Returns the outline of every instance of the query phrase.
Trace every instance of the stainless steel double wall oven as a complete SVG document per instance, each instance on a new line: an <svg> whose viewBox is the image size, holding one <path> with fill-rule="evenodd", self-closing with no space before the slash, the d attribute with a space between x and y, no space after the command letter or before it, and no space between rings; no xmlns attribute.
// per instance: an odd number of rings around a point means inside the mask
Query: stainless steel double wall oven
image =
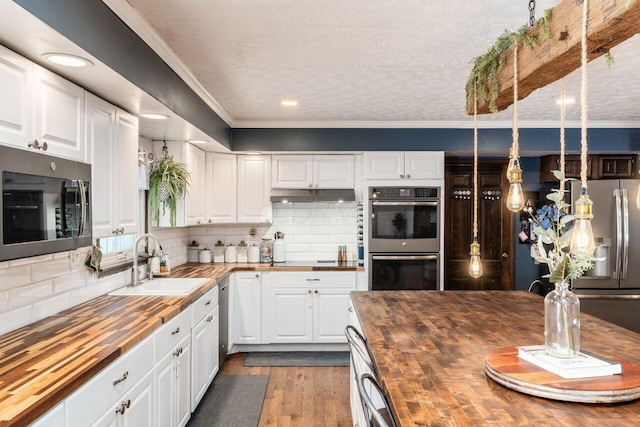
<svg viewBox="0 0 640 427"><path fill-rule="evenodd" d="M439 273L441 213L440 198L441 189L437 187L370 187L369 193L368 245L369 257L369 282L371 290L439 289Z"/></svg>

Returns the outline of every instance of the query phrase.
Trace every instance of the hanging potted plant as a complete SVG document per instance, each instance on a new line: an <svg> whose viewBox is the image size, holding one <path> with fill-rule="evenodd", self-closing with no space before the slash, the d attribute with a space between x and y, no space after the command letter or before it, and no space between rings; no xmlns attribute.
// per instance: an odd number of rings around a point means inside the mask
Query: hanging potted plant
<svg viewBox="0 0 640 427"><path fill-rule="evenodd" d="M150 222L152 226L158 226L161 207L163 216L168 206L169 210L170 226L175 228L176 218L176 201L186 193L188 189L190 176L186 164L174 161L174 157L165 155L163 158L155 163L150 173L149 188L149 208Z"/></svg>

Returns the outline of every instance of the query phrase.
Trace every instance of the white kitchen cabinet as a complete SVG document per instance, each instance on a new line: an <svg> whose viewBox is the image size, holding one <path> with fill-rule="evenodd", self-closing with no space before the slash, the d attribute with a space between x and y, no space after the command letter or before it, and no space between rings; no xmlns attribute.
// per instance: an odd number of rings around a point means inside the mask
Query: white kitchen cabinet
<svg viewBox="0 0 640 427"><path fill-rule="evenodd" d="M385 180L444 179L444 152L390 152L366 152L363 154L364 168L364 178L370 180Z"/></svg>
<svg viewBox="0 0 640 427"><path fill-rule="evenodd" d="M65 427L64 408L64 402L62 402L51 409L39 418L34 423L30 424L30 427Z"/></svg>
<svg viewBox="0 0 640 427"><path fill-rule="evenodd" d="M296 287L270 287L269 292L269 303L270 319L269 330L270 332L269 343L309 343L313 342L313 290L306 287Z"/></svg>
<svg viewBox="0 0 640 427"><path fill-rule="evenodd" d="M237 218L237 162L236 155L207 152L205 171L206 178L204 186L206 195L205 206L205 219L207 224L228 224L235 223Z"/></svg>
<svg viewBox="0 0 640 427"><path fill-rule="evenodd" d="M190 417L191 411L190 393L191 389L191 322L189 310L185 310L161 327L155 334L155 356L156 363L154 368L156 387L156 425L165 427L185 426Z"/></svg>
<svg viewBox="0 0 640 427"><path fill-rule="evenodd" d="M349 292L356 290L356 277L355 272L272 272L269 276L268 284L269 300L269 343L345 343L344 329L348 323Z"/></svg>
<svg viewBox="0 0 640 427"><path fill-rule="evenodd" d="M263 344L262 335L262 286L261 273L251 272L238 272L234 274L234 279L231 285L230 317L231 321L231 334L233 344Z"/></svg>
<svg viewBox="0 0 640 427"><path fill-rule="evenodd" d="M272 207L270 199L271 183L271 156L261 155L237 155L238 179L237 223L272 223Z"/></svg>
<svg viewBox="0 0 640 427"><path fill-rule="evenodd" d="M138 231L138 171L137 156L138 134L138 119L107 102L87 92L85 121L86 125L86 142L89 155L89 160L92 164L92 201L93 205L92 214L93 236L97 238L115 235L134 233Z"/></svg>
<svg viewBox="0 0 640 427"><path fill-rule="evenodd" d="M0 105L0 143L26 149L28 142L34 138L33 75L34 64L25 58L0 45L0 91L2 98Z"/></svg>
<svg viewBox="0 0 640 427"><path fill-rule="evenodd" d="M31 149L51 155L81 161L85 161L84 116L84 105L85 93L84 89L47 70L6 48L0 46L0 91L2 98L0 105L0 143L24 149ZM46 149L42 146L46 142Z"/></svg>
<svg viewBox="0 0 640 427"><path fill-rule="evenodd" d="M42 144L47 144L47 154L83 161L85 157L84 133L85 97L84 89L39 66L35 65L34 72L35 118L35 138Z"/></svg>
<svg viewBox="0 0 640 427"><path fill-rule="evenodd" d="M116 360L67 398L64 403L65 411L65 426L89 426L104 421L114 414L117 408L121 410L123 402L130 401L129 408L125 408L125 412L138 405L140 409L151 407L151 415L148 422L139 425L153 425L153 388L149 389L148 384L153 384L151 361L154 357L154 337L149 337ZM138 409L136 409L132 412L138 413Z"/></svg>
<svg viewBox="0 0 640 427"><path fill-rule="evenodd" d="M272 155L273 164L272 171L272 188L292 188L299 189L308 188L337 189L354 188L355 177L354 173L355 161L353 155Z"/></svg>
<svg viewBox="0 0 640 427"><path fill-rule="evenodd" d="M185 144L186 154L186 163L189 169L190 175L190 187L188 192L185 196L186 208L186 226L203 224L205 216L205 152L189 143Z"/></svg>
<svg viewBox="0 0 640 427"><path fill-rule="evenodd" d="M153 407L153 372L149 371L123 398L109 409L96 423L92 424L92 427L126 427L130 426L151 427L155 427Z"/></svg>
<svg viewBox="0 0 640 427"><path fill-rule="evenodd" d="M162 158L163 153L162 147L166 144L168 151L168 155L173 156L175 161L181 163L185 163L190 174L189 184L186 195L176 200L176 218L175 227L181 227L204 224L205 174L205 152L188 143L180 141L153 141L153 152L156 159ZM170 219L169 208L164 213L161 206L158 227L170 227Z"/></svg>
<svg viewBox="0 0 640 427"><path fill-rule="evenodd" d="M192 362L191 366L192 378L191 405L191 412L195 410L219 370L219 321L218 288L217 285L201 297L192 305L192 328L191 332L192 348Z"/></svg>

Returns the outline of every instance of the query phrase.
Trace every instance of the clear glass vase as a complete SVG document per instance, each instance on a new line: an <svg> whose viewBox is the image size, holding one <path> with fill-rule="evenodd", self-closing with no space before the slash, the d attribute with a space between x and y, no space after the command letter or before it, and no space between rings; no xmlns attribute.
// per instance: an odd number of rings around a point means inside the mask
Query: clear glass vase
<svg viewBox="0 0 640 427"><path fill-rule="evenodd" d="M555 357L566 358L576 357L580 350L580 304L578 296L570 290L568 283L560 282L562 283L555 283L555 289L546 295L544 303L545 307L545 347L548 354Z"/></svg>

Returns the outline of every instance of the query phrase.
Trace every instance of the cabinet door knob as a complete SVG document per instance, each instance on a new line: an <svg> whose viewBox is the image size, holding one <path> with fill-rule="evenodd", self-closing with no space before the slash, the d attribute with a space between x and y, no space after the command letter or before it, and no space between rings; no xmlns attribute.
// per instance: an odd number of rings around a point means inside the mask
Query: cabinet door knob
<svg viewBox="0 0 640 427"><path fill-rule="evenodd" d="M400 178L404 178L404 175L402 174L401 173Z"/></svg>
<svg viewBox="0 0 640 427"><path fill-rule="evenodd" d="M261 276L259 274L255 274L255 278L259 278Z"/></svg>
<svg viewBox="0 0 640 427"><path fill-rule="evenodd" d="M42 149L43 151L47 151L48 147L48 143L47 145L46 141L42 143Z"/></svg>
<svg viewBox="0 0 640 427"><path fill-rule="evenodd" d="M349 312L353 312L353 308L351 307L349 307L348 310Z"/></svg>
<svg viewBox="0 0 640 427"><path fill-rule="evenodd" d="M208 223L212 223L212 219L210 219L209 218Z"/></svg>
<svg viewBox="0 0 640 427"><path fill-rule="evenodd" d="M310 290L309 288L308 293L311 294L312 292L311 288Z"/></svg>
<svg viewBox="0 0 640 427"><path fill-rule="evenodd" d="M411 178L411 176L412 175L408 174L406 175L407 179Z"/></svg>
<svg viewBox="0 0 640 427"><path fill-rule="evenodd" d="M318 290L315 290L314 293L317 294L318 294Z"/></svg>
<svg viewBox="0 0 640 427"><path fill-rule="evenodd" d="M506 253L502 253L502 258L507 259L509 258L509 255Z"/></svg>
<svg viewBox="0 0 640 427"><path fill-rule="evenodd" d="M312 188L313 186L312 182L310 185L309 183L309 188Z"/></svg>

